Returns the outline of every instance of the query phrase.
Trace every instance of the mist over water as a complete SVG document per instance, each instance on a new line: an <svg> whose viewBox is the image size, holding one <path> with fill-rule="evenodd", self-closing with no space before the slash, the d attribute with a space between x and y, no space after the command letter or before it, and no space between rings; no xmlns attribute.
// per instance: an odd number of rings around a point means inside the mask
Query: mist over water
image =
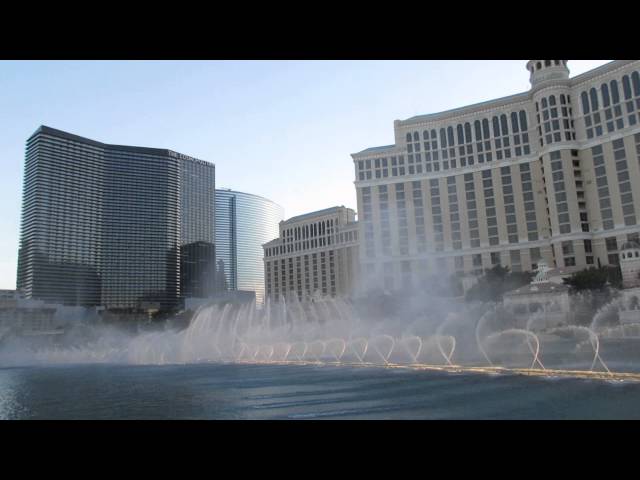
<svg viewBox="0 0 640 480"><path fill-rule="evenodd" d="M390 295L380 292L354 301L337 298L322 298L301 302L297 299L269 301L260 309L255 303L241 305L213 304L197 309L186 328L178 328L168 323L153 330L134 333L103 324L78 325L70 329L64 340L54 345L35 345L26 339L4 338L0 349L0 363L4 366L68 364L101 364L164 365L211 362L224 363L264 363L402 366L456 368L495 368L522 369L543 372L559 369L603 373L640 371L640 330L637 326L620 324L616 312L627 307L624 299L617 298L597 311L588 325L563 325L552 328L543 328L545 311L538 311L519 324L501 304L466 303L462 300L428 295Z"/></svg>

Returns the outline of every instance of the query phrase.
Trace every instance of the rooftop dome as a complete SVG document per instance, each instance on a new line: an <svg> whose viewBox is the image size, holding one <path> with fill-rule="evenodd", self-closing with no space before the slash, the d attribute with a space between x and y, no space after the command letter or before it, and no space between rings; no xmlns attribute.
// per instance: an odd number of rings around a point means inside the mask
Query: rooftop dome
<svg viewBox="0 0 640 480"><path fill-rule="evenodd" d="M620 250L622 251L627 250L640 250L640 244L634 241L627 241L627 242L623 244Z"/></svg>

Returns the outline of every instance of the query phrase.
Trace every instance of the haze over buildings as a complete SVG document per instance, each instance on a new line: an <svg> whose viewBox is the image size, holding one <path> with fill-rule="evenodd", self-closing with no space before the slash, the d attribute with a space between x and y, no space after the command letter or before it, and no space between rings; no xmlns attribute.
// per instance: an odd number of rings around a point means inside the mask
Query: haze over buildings
<svg viewBox="0 0 640 480"><path fill-rule="evenodd" d="M390 120L441 111L527 90L528 79L522 72L523 61L452 61L27 61L0 61L0 87L3 92L0 111L0 156L3 160L3 174L0 178L0 288L15 288L24 160L24 142L39 124L50 125L62 130L112 143L168 148L213 161L224 170L224 184L271 199L284 207L289 217L341 204L355 209L356 203L350 154L370 145L393 143ZM569 65L573 76L605 63L605 61L571 60Z"/></svg>
<svg viewBox="0 0 640 480"><path fill-rule="evenodd" d="M519 271L535 269L540 258L553 266L581 269L591 266L619 264L619 246L640 236L640 61L615 61L569 79L567 60L530 60L526 65L531 84L529 91L438 113L420 115L394 122L394 144L368 148L352 155L355 169L360 231L360 256L363 276L379 279L380 286L390 290L420 285L420 278L431 273L479 274L497 264Z"/></svg>

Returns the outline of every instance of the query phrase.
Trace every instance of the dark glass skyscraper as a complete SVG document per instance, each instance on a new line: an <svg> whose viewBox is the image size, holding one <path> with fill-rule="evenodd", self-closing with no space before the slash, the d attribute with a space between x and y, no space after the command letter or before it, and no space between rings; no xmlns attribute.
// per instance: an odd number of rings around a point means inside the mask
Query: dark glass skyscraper
<svg viewBox="0 0 640 480"><path fill-rule="evenodd" d="M279 222L283 220L284 212L282 207L267 199L256 195L219 188L216 192L216 208L215 212L218 283L218 289L254 291L258 302L262 302L264 297L264 270L262 245L277 237L279 233Z"/></svg>
<svg viewBox="0 0 640 480"><path fill-rule="evenodd" d="M43 126L27 140L17 287L29 298L38 298L70 305L102 305L110 309L176 308L185 295L213 296L213 276L207 276L215 263L214 233L215 176L213 164L164 149L109 145Z"/></svg>

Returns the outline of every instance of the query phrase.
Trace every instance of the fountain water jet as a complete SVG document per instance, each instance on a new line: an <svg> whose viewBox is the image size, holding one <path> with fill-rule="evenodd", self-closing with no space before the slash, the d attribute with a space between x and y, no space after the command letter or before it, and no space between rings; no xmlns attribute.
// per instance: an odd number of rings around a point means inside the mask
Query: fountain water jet
<svg viewBox="0 0 640 480"><path fill-rule="evenodd" d="M389 335L379 335L371 339L369 343L373 348L381 357L385 364L389 365L389 358L395 346L395 339ZM387 349L382 348L388 352L385 354L381 352L378 345L380 340L384 340L390 342Z"/></svg>
<svg viewBox="0 0 640 480"><path fill-rule="evenodd" d="M528 330L513 328L500 331L492 334L488 336L486 340L489 341L493 340L505 335L524 335L527 341L527 345L533 355L533 360L530 369L534 369L536 362L544 370L546 369L539 359L540 343L538 337L532 332ZM535 344L535 348L533 348L529 341L530 338L534 340Z"/></svg>
<svg viewBox="0 0 640 480"><path fill-rule="evenodd" d="M366 355L368 348L368 343L367 339L361 337L352 340L348 342L348 346L361 363L364 363L364 358Z"/></svg>
<svg viewBox="0 0 640 480"><path fill-rule="evenodd" d="M417 336L408 336L410 337L405 337L400 340L401 344L402 344L409 355L412 359L414 364L418 364L418 358L420 354L422 349L423 343L421 338ZM417 343L417 348L412 351L410 344L412 341Z"/></svg>

